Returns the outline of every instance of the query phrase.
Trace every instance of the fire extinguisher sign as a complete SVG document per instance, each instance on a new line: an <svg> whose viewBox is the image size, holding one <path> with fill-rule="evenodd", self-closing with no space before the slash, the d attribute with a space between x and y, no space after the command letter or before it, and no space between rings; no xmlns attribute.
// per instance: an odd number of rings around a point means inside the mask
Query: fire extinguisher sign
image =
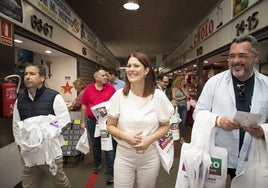
<svg viewBox="0 0 268 188"><path fill-rule="evenodd" d="M12 28L12 24L3 20L0 20L1 22L1 43L5 45L12 46L13 46L13 39L12 41L13 35Z"/></svg>

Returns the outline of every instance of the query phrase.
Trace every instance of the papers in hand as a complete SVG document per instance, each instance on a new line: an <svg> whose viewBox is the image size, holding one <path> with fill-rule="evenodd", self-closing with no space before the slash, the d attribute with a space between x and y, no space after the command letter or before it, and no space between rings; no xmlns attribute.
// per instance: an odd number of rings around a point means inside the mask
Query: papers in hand
<svg viewBox="0 0 268 188"><path fill-rule="evenodd" d="M234 120L240 123L242 127L243 126L247 126L251 125L258 124L258 122L259 122L261 118L261 114L252 113L241 111L237 111L234 117Z"/></svg>

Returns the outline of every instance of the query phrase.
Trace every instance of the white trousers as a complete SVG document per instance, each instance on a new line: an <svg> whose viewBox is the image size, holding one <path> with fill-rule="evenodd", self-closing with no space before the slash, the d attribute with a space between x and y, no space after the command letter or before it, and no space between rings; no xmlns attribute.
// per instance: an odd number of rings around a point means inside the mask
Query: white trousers
<svg viewBox="0 0 268 188"><path fill-rule="evenodd" d="M155 145L152 144L143 154L138 153L134 148L128 148L117 144L116 155L114 163L114 188L133 188L135 184L137 188L154 188L159 173L160 165L160 156ZM136 178L136 183L135 181Z"/></svg>

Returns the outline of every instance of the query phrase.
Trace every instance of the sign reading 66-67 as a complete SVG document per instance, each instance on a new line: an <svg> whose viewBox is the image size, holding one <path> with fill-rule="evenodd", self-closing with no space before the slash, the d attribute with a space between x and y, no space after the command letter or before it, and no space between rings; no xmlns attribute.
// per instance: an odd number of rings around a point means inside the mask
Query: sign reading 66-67
<svg viewBox="0 0 268 188"><path fill-rule="evenodd" d="M32 15L31 18L31 26L35 31L36 29L39 33L43 32L44 35L47 36L51 37L53 32L53 26L47 23L44 23L42 19L38 18L36 15Z"/></svg>

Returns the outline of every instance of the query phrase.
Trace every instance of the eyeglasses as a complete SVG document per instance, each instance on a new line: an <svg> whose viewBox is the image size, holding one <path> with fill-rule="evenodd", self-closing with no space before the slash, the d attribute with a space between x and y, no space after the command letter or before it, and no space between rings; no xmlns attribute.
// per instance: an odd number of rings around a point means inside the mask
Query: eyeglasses
<svg viewBox="0 0 268 188"><path fill-rule="evenodd" d="M228 56L228 60L231 61L235 59L237 57L240 59L244 60L250 57L251 56L253 55L251 54L243 53L240 53L236 54L229 54Z"/></svg>
<svg viewBox="0 0 268 188"><path fill-rule="evenodd" d="M163 83L168 84L170 82L168 81L162 81Z"/></svg>
<svg viewBox="0 0 268 188"><path fill-rule="evenodd" d="M245 85L243 84L237 84L238 94L238 99L241 100L246 100L245 91Z"/></svg>

